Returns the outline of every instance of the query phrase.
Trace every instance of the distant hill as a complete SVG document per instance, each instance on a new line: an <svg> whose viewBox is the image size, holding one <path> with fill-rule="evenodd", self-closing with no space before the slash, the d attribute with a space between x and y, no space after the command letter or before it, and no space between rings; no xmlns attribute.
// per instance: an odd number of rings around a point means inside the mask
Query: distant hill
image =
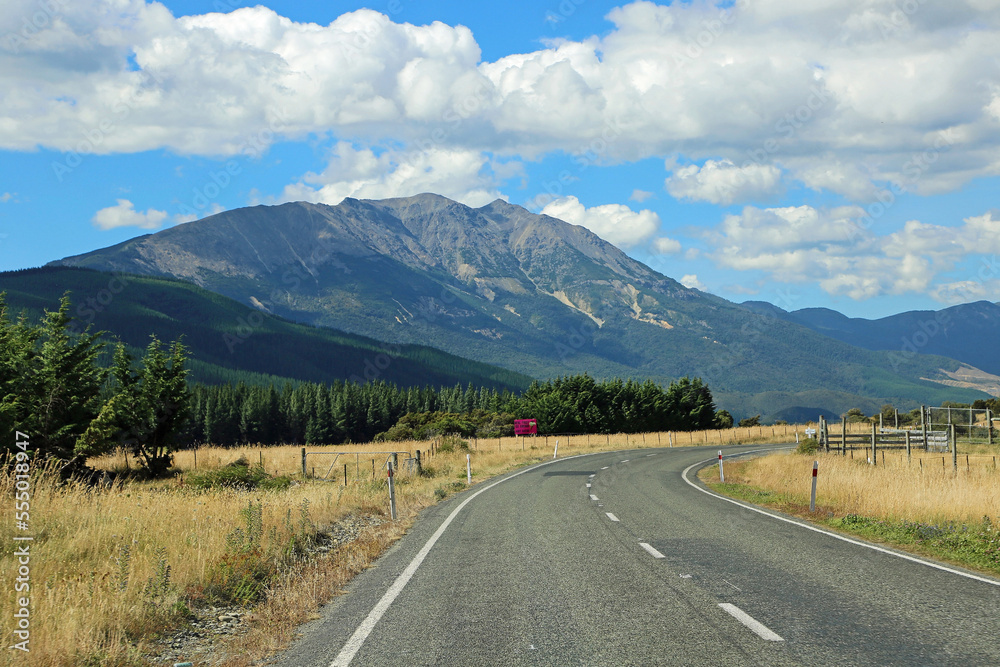
<svg viewBox="0 0 1000 667"><path fill-rule="evenodd" d="M789 312L765 302L747 302L742 305L758 312L775 315L786 321L802 325L822 334L866 349L892 351L902 355L917 353L946 356L966 363L988 373L1000 374L1000 304L980 301L953 306L937 311L910 311L873 320L848 317L836 311L823 308L809 308Z"/></svg>
<svg viewBox="0 0 1000 667"><path fill-rule="evenodd" d="M472 384L501 389L524 390L532 378L512 371L461 358L428 347L413 345L389 346L370 338L295 323L262 312L180 280L158 277L108 274L81 268L48 267L0 274L0 291L5 291L10 310L38 318L44 309L55 310L63 293L68 290L73 303L72 314L83 324L91 323L95 331L102 329L133 348L145 348L152 332L166 343L182 335L191 352L194 379L209 383L232 381L262 382L305 381L330 383L339 380L381 379L403 386Z"/></svg>
<svg viewBox="0 0 1000 667"><path fill-rule="evenodd" d="M475 209L434 194L378 201L349 199L336 206L300 202L233 210L64 260L55 264L181 278L258 310L395 343L417 343L540 378L586 372L601 378L614 376L671 380L686 374L704 377L723 406L736 414L769 413L796 405L822 405L841 412L852 406L892 401L901 405L975 398L982 393L938 384L961 367L955 360L922 355L900 360L823 336L809 328L762 315L715 296L686 287L631 258L586 229L500 201ZM806 400L811 392L822 392L825 400Z"/></svg>

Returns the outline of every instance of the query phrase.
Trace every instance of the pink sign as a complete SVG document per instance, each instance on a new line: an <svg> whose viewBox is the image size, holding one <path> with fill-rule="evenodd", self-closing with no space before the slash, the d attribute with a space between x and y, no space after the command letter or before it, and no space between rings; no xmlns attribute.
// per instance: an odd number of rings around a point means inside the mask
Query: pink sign
<svg viewBox="0 0 1000 667"><path fill-rule="evenodd" d="M515 435L522 435L537 434L537 419L522 419L520 420L514 420L514 427Z"/></svg>

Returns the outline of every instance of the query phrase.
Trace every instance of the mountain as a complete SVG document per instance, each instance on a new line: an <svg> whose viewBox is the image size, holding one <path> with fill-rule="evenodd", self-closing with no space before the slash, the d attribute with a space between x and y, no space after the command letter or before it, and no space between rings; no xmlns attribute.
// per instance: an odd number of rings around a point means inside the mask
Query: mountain
<svg viewBox="0 0 1000 667"><path fill-rule="evenodd" d="M945 388L941 383L962 366L952 359L921 355L899 360L822 336L809 328L755 312L715 296L687 288L631 258L586 229L500 201L474 209L435 194L379 201L348 199L336 206L300 202L233 210L60 261L55 264L180 278L263 311L313 325L333 327L393 343L418 343L541 378L587 371L599 377L624 376L665 380L693 374L708 380L721 404L745 413L766 413L797 405L822 405L833 411L890 400L904 405L981 396L976 391Z"/></svg>
<svg viewBox="0 0 1000 667"><path fill-rule="evenodd" d="M174 279L122 274L113 275L80 268L50 267L0 273L0 292L4 292L13 317L22 312L35 321L44 309L55 310L63 293L69 289L73 314L81 329L89 323L94 331L108 331L108 340L119 339L135 351L145 348L152 332L166 343L182 336L191 353L192 379L208 383L245 381L264 382L306 381L330 383L339 380L381 379L403 386L473 384L500 389L520 390L526 388L532 379L522 374L454 356L422 345L388 346L371 338L295 323L259 311L186 282Z"/></svg>
<svg viewBox="0 0 1000 667"><path fill-rule="evenodd" d="M848 317L836 311L822 308L810 308L788 312L765 302L748 302L741 304L760 313L771 314L784 320L805 326L824 335L867 349L892 351L900 355L932 354L950 357L992 374L1000 374L1000 304L979 301L955 306L936 311L910 311L873 320Z"/></svg>

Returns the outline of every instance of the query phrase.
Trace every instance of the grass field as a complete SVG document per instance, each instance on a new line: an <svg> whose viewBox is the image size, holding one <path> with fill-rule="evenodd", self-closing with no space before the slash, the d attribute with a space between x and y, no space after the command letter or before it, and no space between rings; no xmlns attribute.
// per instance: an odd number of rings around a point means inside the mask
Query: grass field
<svg viewBox="0 0 1000 667"><path fill-rule="evenodd" d="M954 471L952 454L915 454L908 460L904 452L881 453L876 465L870 465L866 455L857 451L854 458L822 453L813 454L779 453L725 464L726 484L719 483L718 467L703 468L699 476L719 492L826 524L832 528L992 574L1000 575L1000 478L995 455L983 452L958 456L958 469ZM816 512L809 512L812 465L818 460Z"/></svg>
<svg viewBox="0 0 1000 667"><path fill-rule="evenodd" d="M275 650L290 633L403 534L420 510L466 487L466 454L472 459L473 485L530 462L551 458L558 439L560 457L593 451L660 446L718 445L739 442L786 442L794 439L795 427L778 426L686 433L572 436L475 440L450 452L439 442L378 443L308 448L308 476L301 475L301 446L222 448L204 447L175 453L175 477L153 482L128 481L109 488L90 488L77 484L60 485L52 471L32 470L29 531L15 531L12 499L10 520L0 523L0 540L12 545L14 536L32 535L30 566L30 655L12 649L0 652L0 665L117 667L147 665L158 633L184 626L193 607L241 604L252 610L250 630L228 647L227 666L247 665ZM399 521L389 521L387 489L380 451L421 449L425 475L419 476L404 466L396 478ZM346 517L380 515L384 522L365 528L352 543L319 555L312 548L318 535ZM256 477L274 488L235 489L206 485L206 479L233 469L230 464L242 459L266 472ZM0 580L11 583L1 601L0 632L11 638L17 595L12 588L20 565L10 549L0 554ZM126 470L126 459L122 453L89 462L105 470ZM15 477L7 471L0 476L1 497L14 499ZM360 452L340 457L330 481L320 480L334 458L312 452ZM344 460L348 463L348 483L344 485Z"/></svg>

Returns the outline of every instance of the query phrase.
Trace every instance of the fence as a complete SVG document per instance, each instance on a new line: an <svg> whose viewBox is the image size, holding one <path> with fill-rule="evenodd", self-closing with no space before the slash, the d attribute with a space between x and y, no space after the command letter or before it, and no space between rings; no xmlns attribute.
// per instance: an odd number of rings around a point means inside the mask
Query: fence
<svg viewBox="0 0 1000 667"><path fill-rule="evenodd" d="M851 429L846 419L842 419L839 431L832 430L825 418L820 417L818 436L819 445L828 452L832 451L847 456L857 450L865 451L871 465L877 465L879 451L883 452L883 461L885 450L905 450L909 459L913 450L921 450L925 452L951 452L953 469L958 469L958 450L955 424L950 425L947 430L931 430L927 421L918 428L911 429L881 428L872 422L869 433L861 433L856 429Z"/></svg>
<svg viewBox="0 0 1000 667"><path fill-rule="evenodd" d="M954 426L956 437L968 442L984 442L988 444L993 444L993 416L991 410L987 409L944 407L931 407L923 406L922 411L922 423L927 424L930 430L948 430Z"/></svg>
<svg viewBox="0 0 1000 667"><path fill-rule="evenodd" d="M420 450L416 450L416 456L412 456L410 451L405 450L387 451L319 451L309 452L302 448L301 453L302 475L315 478L332 481L337 478L339 470L335 470L342 457L349 459L352 455L355 459L355 481L361 481L362 477L360 465L361 456L364 455L366 459L371 455L371 479L376 479L379 473L387 472L388 463L392 461L394 472L420 472L421 467ZM315 466L309 466L308 459L311 456L315 462L316 457L333 457L328 468L321 476L317 477ZM349 483L348 475L350 464L344 461L343 466L343 477L345 485ZM400 454L406 455L403 461L404 466L400 468ZM377 467L380 456L384 456L381 465ZM321 473L324 468L321 464Z"/></svg>

